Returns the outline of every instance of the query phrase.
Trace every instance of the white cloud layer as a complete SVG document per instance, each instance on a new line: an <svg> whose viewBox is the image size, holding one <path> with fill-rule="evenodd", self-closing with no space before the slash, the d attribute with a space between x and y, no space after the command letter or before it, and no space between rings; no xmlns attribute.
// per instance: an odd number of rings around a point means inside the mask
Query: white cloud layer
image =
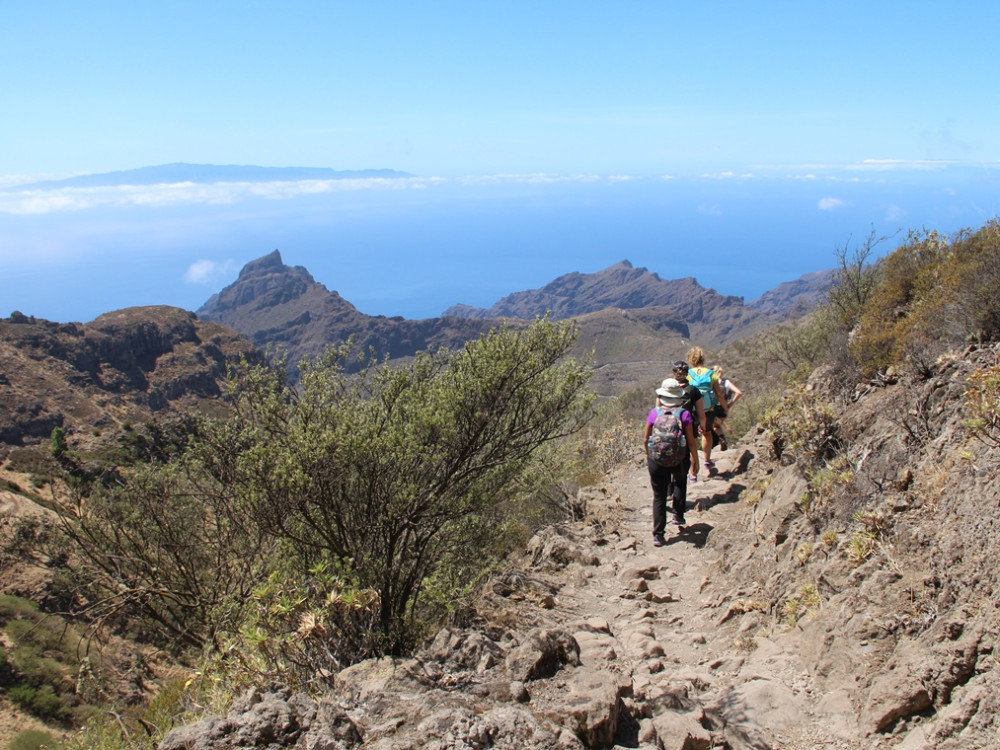
<svg viewBox="0 0 1000 750"><path fill-rule="evenodd" d="M86 188L72 187L37 189L15 186L23 177L0 177L0 215L41 215L104 208L149 208L194 205L231 205L250 200L283 201L308 196L366 191L390 191L423 190L447 183L463 187L514 184L615 184L646 179L638 175L622 174L602 175L590 173L561 174L543 173L501 173L450 178L440 177L371 178L261 182L169 183L145 186L125 185ZM753 170L723 170L690 176L697 181L732 181L775 180L842 183L872 182L884 179L880 173L912 171L929 171L960 167L980 169L1000 168L1000 164L972 164L965 162L923 160L867 159L860 162L844 164L757 165ZM821 210L832 210L850 204L835 198L824 198L818 203ZM666 174L658 178L664 182L681 179L678 175Z"/></svg>
<svg viewBox="0 0 1000 750"><path fill-rule="evenodd" d="M212 260L198 260L190 265L184 275L184 281L189 284L206 285L217 285L221 282L228 281L237 270L239 265L233 260L228 260L220 263Z"/></svg>
<svg viewBox="0 0 1000 750"><path fill-rule="evenodd" d="M251 199L288 200L304 196L365 191L415 190L449 182L470 186L510 183L591 183L605 180L612 183L641 178L624 175L608 177L590 174L554 175L542 174L506 174L453 178L377 178L264 182L227 182L200 184L187 182L144 186L127 185L89 188L70 187L39 190L10 188L3 190L0 182L0 214L31 215L76 211L98 208L162 207L185 205L228 205Z"/></svg>

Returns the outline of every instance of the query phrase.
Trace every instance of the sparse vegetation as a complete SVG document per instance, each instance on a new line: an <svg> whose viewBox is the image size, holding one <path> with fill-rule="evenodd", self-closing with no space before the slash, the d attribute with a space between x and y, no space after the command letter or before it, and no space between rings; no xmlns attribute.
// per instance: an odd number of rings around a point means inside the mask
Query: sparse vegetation
<svg viewBox="0 0 1000 750"><path fill-rule="evenodd" d="M20 733L12 739L8 746L8 750L60 750L64 746L60 742L53 738L51 733L34 730L29 730Z"/></svg>
<svg viewBox="0 0 1000 750"><path fill-rule="evenodd" d="M875 534L869 531L862 530L854 533L848 541L845 552L848 558L853 564L858 565L864 562L872 555L876 548L877 539Z"/></svg>
<svg viewBox="0 0 1000 750"><path fill-rule="evenodd" d="M0 595L0 627L9 646L0 649L0 674L4 674L5 691L8 699L25 711L47 721L63 724L79 721L93 711L77 687L81 666L81 656L86 650L86 644L72 627L67 626L61 619L42 613L35 602L12 595ZM99 679L100 665L86 660L90 667L89 673Z"/></svg>
<svg viewBox="0 0 1000 750"><path fill-rule="evenodd" d="M795 552L795 558L798 565L803 566L807 564L813 552L813 544L810 542L802 542L797 548Z"/></svg>
<svg viewBox="0 0 1000 750"><path fill-rule="evenodd" d="M761 500L765 492L771 481L772 477L768 476L756 480L752 486L743 490L740 495L740 499L747 505L752 507L758 504Z"/></svg>
<svg viewBox="0 0 1000 750"><path fill-rule="evenodd" d="M964 395L964 403L966 414L965 424L973 435L992 446L1000 446L1000 364L975 370L968 378L968 388Z"/></svg>
<svg viewBox="0 0 1000 750"><path fill-rule="evenodd" d="M814 613L819 609L821 602L819 594L814 584L809 583L802 585L796 594L786 599L781 606L780 610L783 621L787 627L792 628L796 626L802 618Z"/></svg>

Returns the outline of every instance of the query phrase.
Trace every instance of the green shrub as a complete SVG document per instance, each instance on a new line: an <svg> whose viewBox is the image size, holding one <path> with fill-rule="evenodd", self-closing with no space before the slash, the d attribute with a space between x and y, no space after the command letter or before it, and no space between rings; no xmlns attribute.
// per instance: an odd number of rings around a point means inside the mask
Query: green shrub
<svg viewBox="0 0 1000 750"><path fill-rule="evenodd" d="M206 680L176 680L164 684L148 705L130 706L96 713L89 718L80 730L71 735L62 746L64 750L149 750L156 747L172 728L203 718L205 711L224 713L234 694L213 682L211 692L201 689L210 682Z"/></svg>
<svg viewBox="0 0 1000 750"><path fill-rule="evenodd" d="M374 364L348 377L343 366L348 346L305 364L298 388L291 389L280 370L262 366L248 367L230 387L231 416L225 420L204 420L191 431L184 454L121 472L122 486L96 487L64 521L101 587L120 611L140 614L149 628L192 646L220 645L239 629L253 588L275 569L298 586L312 569L330 570L357 591L376 591L378 612L363 650L352 657L337 653L334 661L407 651L441 612L441 599L427 596L431 582L445 579L460 590L475 580L519 535L516 520L531 517L556 472L558 442L582 429L590 415L589 367L566 356L576 336L575 324L544 319L523 330L498 328L454 352L424 353L400 367Z"/></svg>
<svg viewBox="0 0 1000 750"><path fill-rule="evenodd" d="M836 421L836 411L831 403L819 399L815 393L808 391L802 384L786 389L780 404L768 411L761 423L770 431L773 448L779 458L785 455L796 459L803 458L810 465L822 462L840 453L840 441L837 436Z"/></svg>
<svg viewBox="0 0 1000 750"><path fill-rule="evenodd" d="M937 356L947 348L973 341L981 343L996 340L1000 334L1000 223L993 219L977 231L964 230L947 239L934 231L911 233L906 243L881 260L873 270L874 285L868 294L856 300L849 319L855 328L849 347L851 353L866 375L874 374L893 364L908 363L920 374L929 373ZM834 294L844 296L843 290L835 289Z"/></svg>
<svg viewBox="0 0 1000 750"><path fill-rule="evenodd" d="M50 441L50 451L53 457L60 458L67 451L67 445L65 431L59 426L53 428Z"/></svg>
<svg viewBox="0 0 1000 750"><path fill-rule="evenodd" d="M75 678L79 667L82 642L76 631L59 618L39 612L37 603L11 595L0 595L0 624L10 643L3 653L0 662L6 665L14 685L8 692L9 699L29 712L46 720L67 723L74 719L74 711L79 705Z"/></svg>
<svg viewBox="0 0 1000 750"><path fill-rule="evenodd" d="M52 735L46 732L34 730L29 730L20 733L14 737L8 745L8 750L55 750L60 750L63 746L60 742L53 738Z"/></svg>

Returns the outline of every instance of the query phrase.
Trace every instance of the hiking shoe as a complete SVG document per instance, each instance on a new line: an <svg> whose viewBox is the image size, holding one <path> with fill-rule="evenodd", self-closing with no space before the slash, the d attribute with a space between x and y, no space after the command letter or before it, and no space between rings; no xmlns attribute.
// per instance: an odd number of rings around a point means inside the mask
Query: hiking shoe
<svg viewBox="0 0 1000 750"><path fill-rule="evenodd" d="M663 534L654 534L653 539L653 547L660 547L665 545L665 540Z"/></svg>
<svg viewBox="0 0 1000 750"><path fill-rule="evenodd" d="M669 522L671 525L680 526L684 525L683 517L680 517L675 514L672 514Z"/></svg>
<svg viewBox="0 0 1000 750"><path fill-rule="evenodd" d="M709 470L715 468L715 462L711 460L704 460L703 463L704 467Z"/></svg>
<svg viewBox="0 0 1000 750"><path fill-rule="evenodd" d="M719 447L724 451L728 450L728 443L727 439L724 434L719 434L718 439Z"/></svg>
<svg viewBox="0 0 1000 750"><path fill-rule="evenodd" d="M675 522L677 526L681 527L685 527L686 525L685 517L681 516L677 517Z"/></svg>

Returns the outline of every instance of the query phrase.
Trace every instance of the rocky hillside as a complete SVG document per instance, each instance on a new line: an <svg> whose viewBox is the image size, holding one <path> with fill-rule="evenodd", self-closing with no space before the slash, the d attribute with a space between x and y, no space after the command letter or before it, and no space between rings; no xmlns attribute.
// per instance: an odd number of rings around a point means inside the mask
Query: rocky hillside
<svg viewBox="0 0 1000 750"><path fill-rule="evenodd" d="M247 336L256 346L287 354L289 363L296 364L303 358L321 355L329 346L342 343L353 337L357 349L363 353L374 347L381 357L404 358L430 348L458 346L495 326L497 321L464 320L453 318L410 320L399 317L369 316L359 311L336 292L315 281L305 268L285 266L279 251L275 251L246 265L235 282L208 300L196 313L202 319L223 324Z"/></svg>
<svg viewBox="0 0 1000 750"><path fill-rule="evenodd" d="M750 308L764 314L776 314L791 318L796 318L807 313L823 300L834 279L835 270L823 270L806 274L795 280L783 283L748 304Z"/></svg>
<svg viewBox="0 0 1000 750"><path fill-rule="evenodd" d="M228 365L238 363L242 355L259 362L261 355L245 338L218 324L198 320L193 313L170 307L139 307L107 313L86 324L58 324L17 314L0 322L0 446L25 446L48 440L54 427L61 427L74 444L92 442L102 432L128 422L141 423L152 416L200 405L218 405Z"/></svg>
<svg viewBox="0 0 1000 750"><path fill-rule="evenodd" d="M663 378L663 363L682 357L693 341L710 348L745 336L774 322L805 313L814 302L818 281L804 280L788 289L775 291L764 311L754 310L735 297L726 297L701 287L692 279L665 281L643 269L634 269L626 260L598 274L568 274L540 290L516 293L487 311L460 306L450 308L442 318L419 320L364 315L336 292L315 281L306 268L285 266L277 250L244 266L237 281L215 295L197 311L199 317L226 325L250 338L256 346L284 352L292 366L352 337L359 352L373 348L379 355L402 360L428 348L453 348L506 321L514 326L548 313L557 318L575 317L582 327L577 355L593 352L596 369L595 389L605 395Z"/></svg>
<svg viewBox="0 0 1000 750"><path fill-rule="evenodd" d="M997 351L972 351L939 361L930 375L860 384L847 404L838 401L827 372L818 372L803 392L805 409L841 403L829 420L809 430L808 445L832 447L827 470L817 470L778 429L760 429L717 457L717 469L689 486L688 527L661 548L652 547L649 479L638 453L604 488L581 495L589 510L586 522L545 529L531 541L520 563L487 585L474 625L442 630L412 659L366 661L338 673L333 689L318 700L285 693L246 693L227 713L176 729L158 746L163 750L199 747L476 748L570 749L599 748L774 750L963 749L997 748L1000 678L997 662L1000 523L999 448L973 439L963 427L960 405L968 374L979 365L996 363Z"/></svg>
<svg viewBox="0 0 1000 750"><path fill-rule="evenodd" d="M665 280L643 268L635 268L626 260L594 274L570 273L558 278L542 288L511 294L487 309L457 305L446 311L446 315L480 318L512 317L529 319L550 312L557 318L574 317L608 308L635 309L655 307L670 310L688 326L690 337L707 347L715 348L786 318L803 314L814 306L828 280L827 271L809 275L771 291L756 304L745 305L741 298L723 295L699 285L694 278Z"/></svg>

